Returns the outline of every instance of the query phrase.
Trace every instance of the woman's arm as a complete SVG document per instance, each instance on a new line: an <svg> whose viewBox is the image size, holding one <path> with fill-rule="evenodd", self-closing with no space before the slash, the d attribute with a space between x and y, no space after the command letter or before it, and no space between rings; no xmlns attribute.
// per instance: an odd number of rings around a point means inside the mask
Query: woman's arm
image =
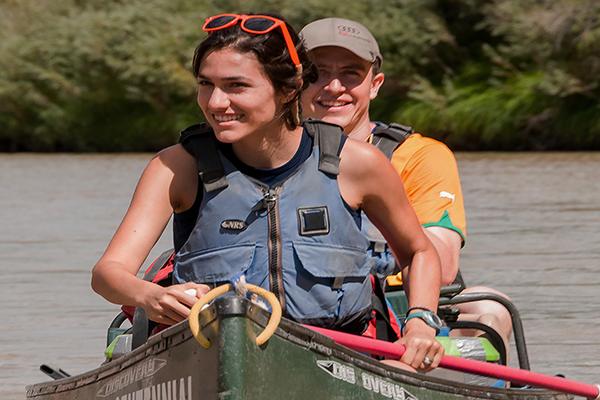
<svg viewBox="0 0 600 400"><path fill-rule="evenodd" d="M425 307L435 312L437 308L441 277L439 256L421 227L405 195L402 183L397 173L385 156L370 145L348 139L341 155L339 183L342 196L351 207L362 208L370 219L382 233L396 256L400 265L407 265L410 284L409 299L409 306ZM431 367L437 366L443 354L443 349L435 340L435 330L427 325L422 320L414 318L407 323L401 341L407 346L407 350L401 360L415 368L430 369L422 363L426 355L433 361Z"/></svg>
<svg viewBox="0 0 600 400"><path fill-rule="evenodd" d="M181 146L174 146L160 152L149 162L139 181L129 207L121 223L104 253L92 270L92 288L109 301L118 304L132 305L144 308L149 318L160 323L172 324L185 318L196 299L182 292L189 288L196 288L199 294L206 292L205 285L190 284L178 285L167 288L139 279L136 275L144 261L164 230L173 212L189 201L191 191L189 182L195 180L195 161Z"/></svg>

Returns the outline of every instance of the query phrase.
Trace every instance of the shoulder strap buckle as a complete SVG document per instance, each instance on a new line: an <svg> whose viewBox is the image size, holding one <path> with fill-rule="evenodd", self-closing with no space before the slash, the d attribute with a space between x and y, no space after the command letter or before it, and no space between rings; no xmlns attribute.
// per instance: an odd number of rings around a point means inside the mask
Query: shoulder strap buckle
<svg viewBox="0 0 600 400"><path fill-rule="evenodd" d="M378 124L372 134L373 138L372 143L374 145L384 153L388 159L391 159L393 153L413 132L412 127L403 125L396 123L388 124Z"/></svg>

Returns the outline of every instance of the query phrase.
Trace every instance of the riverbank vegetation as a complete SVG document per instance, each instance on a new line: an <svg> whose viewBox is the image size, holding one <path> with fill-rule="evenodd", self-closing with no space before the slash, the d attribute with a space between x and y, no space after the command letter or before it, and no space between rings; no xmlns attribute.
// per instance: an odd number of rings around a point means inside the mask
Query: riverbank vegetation
<svg viewBox="0 0 600 400"><path fill-rule="evenodd" d="M190 72L191 57L198 40L204 36L199 26L205 17L219 12L270 11L286 16L298 30L308 21L327 16L339 16L358 20L367 26L379 40L387 79L383 90L372 109L374 116L381 120L401 122L446 141L453 149L494 150L600 149L600 2L593 0L373 0L346 2L330 0L278 1L270 0L218 0L200 2L189 0L61 0L4 0L0 5L0 151L152 151L175 142L179 129L202 119L195 102L195 82Z"/></svg>

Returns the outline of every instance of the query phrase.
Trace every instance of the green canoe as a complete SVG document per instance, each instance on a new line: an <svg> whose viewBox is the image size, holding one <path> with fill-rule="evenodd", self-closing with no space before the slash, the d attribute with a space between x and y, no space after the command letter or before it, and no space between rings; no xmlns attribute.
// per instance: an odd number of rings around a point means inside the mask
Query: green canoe
<svg viewBox="0 0 600 400"><path fill-rule="evenodd" d="M269 314L247 300L232 296L218 299L199 315L202 332L211 340L212 345L207 349L202 348L191 334L186 320L150 338L147 343L125 355L84 374L27 386L27 398L40 400L95 399L120 400L198 400L311 399L397 399L401 400L500 399L531 400L554 399L568 399L568 395L537 389L506 389L472 385L403 371L383 364L365 355L336 344L330 339L290 321L282 320L274 336L264 346L258 347L253 340L266 324Z"/></svg>

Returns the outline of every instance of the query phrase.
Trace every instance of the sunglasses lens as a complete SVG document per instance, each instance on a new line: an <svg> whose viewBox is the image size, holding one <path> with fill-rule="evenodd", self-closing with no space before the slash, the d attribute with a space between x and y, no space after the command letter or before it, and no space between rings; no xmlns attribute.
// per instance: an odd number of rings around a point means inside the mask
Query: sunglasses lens
<svg viewBox="0 0 600 400"><path fill-rule="evenodd" d="M275 24L275 21L268 19L260 17L256 17L252 18L249 18L244 21L244 28L252 31L261 32L267 31L270 28Z"/></svg>
<svg viewBox="0 0 600 400"><path fill-rule="evenodd" d="M205 29L212 29L220 27L225 25L229 23L234 19L237 17L233 16L221 16L211 20L207 25L206 23Z"/></svg>

